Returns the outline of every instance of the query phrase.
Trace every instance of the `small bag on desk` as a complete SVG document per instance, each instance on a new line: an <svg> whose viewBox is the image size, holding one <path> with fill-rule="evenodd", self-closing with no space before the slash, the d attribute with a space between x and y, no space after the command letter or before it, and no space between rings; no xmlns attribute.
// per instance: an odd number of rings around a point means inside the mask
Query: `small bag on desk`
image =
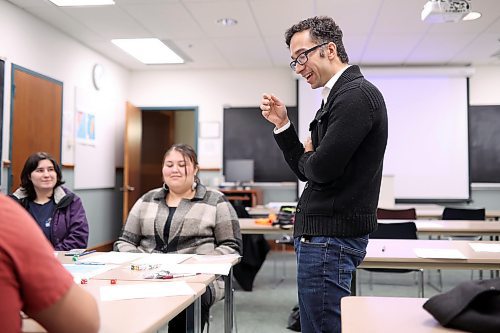
<svg viewBox="0 0 500 333"><path fill-rule="evenodd" d="M440 324L446 327L480 333L496 333L500 332L500 279L491 279L493 280L470 281L464 282L447 292L435 296L429 299L423 306Z"/></svg>

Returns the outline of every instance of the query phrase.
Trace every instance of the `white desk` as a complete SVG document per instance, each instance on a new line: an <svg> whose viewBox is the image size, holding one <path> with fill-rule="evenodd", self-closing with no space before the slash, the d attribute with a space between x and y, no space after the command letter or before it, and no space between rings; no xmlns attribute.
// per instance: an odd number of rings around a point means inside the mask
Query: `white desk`
<svg viewBox="0 0 500 333"><path fill-rule="evenodd" d="M200 332L200 296L206 291L206 285L198 283L188 283L195 293L195 295L186 296L176 296L152 298L122 300L110 301L101 301L99 290L100 286L109 286L109 281L105 280L98 280L90 279L87 285L80 285L86 290L92 294L97 301L101 323L100 333L151 333L156 332L161 329L172 319L182 311L195 302L194 316L192 319L198 329L194 331ZM27 333L47 332L40 325L31 319L25 319L23 322L22 332ZM121 280L116 283L120 285L127 284L136 284L145 282L129 281L123 281Z"/></svg>
<svg viewBox="0 0 500 333"><path fill-rule="evenodd" d="M500 235L500 221L444 220L414 220L419 235L448 235L487 236L496 236ZM267 234L280 235L287 234L289 235L293 234L293 229L283 229L278 226L275 226L255 223L255 219L249 218L239 218L241 234ZM379 220L379 223L397 223L406 222L406 220Z"/></svg>
<svg viewBox="0 0 500 333"><path fill-rule="evenodd" d="M438 323L422 306L427 299L423 298L378 297L352 297L344 297L341 301L341 307L342 333L358 333L362 332L379 333L395 332L414 333L458 333L463 331L445 328Z"/></svg>
<svg viewBox="0 0 500 333"><path fill-rule="evenodd" d="M456 240L407 240L385 239L371 239L368 244L366 257L358 268L389 268L412 269L453 269L476 270L498 270L500 267L500 257L499 253L489 252L475 252L469 245L470 241ZM468 259L442 259L420 258L415 253L415 248L434 249L457 249ZM481 241L480 244L498 244L498 242L489 242Z"/></svg>

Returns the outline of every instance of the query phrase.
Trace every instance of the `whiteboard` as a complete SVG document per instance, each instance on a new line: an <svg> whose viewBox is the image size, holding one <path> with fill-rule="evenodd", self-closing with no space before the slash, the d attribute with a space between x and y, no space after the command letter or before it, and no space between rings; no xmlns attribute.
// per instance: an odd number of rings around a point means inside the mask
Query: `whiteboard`
<svg viewBox="0 0 500 333"><path fill-rule="evenodd" d="M365 77L377 86L383 94L387 106L389 126L388 143L385 156L383 174L394 175L394 194L396 199L417 200L469 200L469 174L468 125L467 72L459 70L454 71L434 69L426 70L416 68L399 71L379 69L375 71L361 69ZM308 126L321 102L321 88L314 90L304 80L299 79L299 136L302 140L309 135Z"/></svg>

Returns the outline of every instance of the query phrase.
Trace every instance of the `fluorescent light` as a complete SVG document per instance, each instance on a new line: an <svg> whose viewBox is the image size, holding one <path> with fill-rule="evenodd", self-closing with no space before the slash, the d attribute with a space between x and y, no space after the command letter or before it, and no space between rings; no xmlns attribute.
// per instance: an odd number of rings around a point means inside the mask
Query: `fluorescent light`
<svg viewBox="0 0 500 333"><path fill-rule="evenodd" d="M161 41L155 38L144 38L140 39L113 39L112 42L126 52L145 64L177 64L184 63L184 60Z"/></svg>
<svg viewBox="0 0 500 333"><path fill-rule="evenodd" d="M475 20L481 17L481 13L477 12L471 12L466 15L466 16L461 19L464 21L468 21Z"/></svg>
<svg viewBox="0 0 500 333"><path fill-rule="evenodd" d="M48 0L58 6L94 6L109 5L113 5L116 3L112 0Z"/></svg>

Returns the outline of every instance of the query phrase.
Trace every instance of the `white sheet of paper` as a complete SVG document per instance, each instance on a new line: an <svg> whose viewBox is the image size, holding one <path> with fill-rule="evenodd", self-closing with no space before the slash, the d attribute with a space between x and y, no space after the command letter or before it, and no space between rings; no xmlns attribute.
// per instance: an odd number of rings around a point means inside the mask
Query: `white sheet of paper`
<svg viewBox="0 0 500 333"><path fill-rule="evenodd" d="M150 265L158 264L159 265L173 265L178 264L196 255L193 254L185 254L163 253L152 253L144 256L139 259L133 261L132 264L141 265L141 264Z"/></svg>
<svg viewBox="0 0 500 333"><path fill-rule="evenodd" d="M124 285L102 286L100 288L100 299L103 301L109 301L130 299L151 298L171 296L190 295L195 295L195 293L191 287L185 282L169 282L167 283L152 283L136 284Z"/></svg>
<svg viewBox="0 0 500 333"><path fill-rule="evenodd" d="M439 228L440 226L440 224L433 222L418 222L417 220L416 224L418 228Z"/></svg>
<svg viewBox="0 0 500 333"><path fill-rule="evenodd" d="M88 279L97 275L105 272L119 266L115 265L89 265L67 264L62 264L72 275L74 279L75 283L80 283L83 278Z"/></svg>
<svg viewBox="0 0 500 333"><path fill-rule="evenodd" d="M469 244L473 249L476 252L491 252L496 253L500 252L500 244L494 244L474 243L469 243Z"/></svg>
<svg viewBox="0 0 500 333"><path fill-rule="evenodd" d="M135 260L150 255L146 253L116 252L113 251L95 255L86 258L78 260L81 262L89 262L109 264L121 264Z"/></svg>
<svg viewBox="0 0 500 333"><path fill-rule="evenodd" d="M224 255L197 255L192 258L198 262L207 263L213 263L222 262L224 263L231 262L235 259L242 257L238 254L228 254Z"/></svg>
<svg viewBox="0 0 500 333"><path fill-rule="evenodd" d="M209 264L184 264L168 266L163 266L162 268L171 272L172 273L180 274L185 273L201 273L221 275L228 275L230 270L232 266L230 263L211 263Z"/></svg>
<svg viewBox="0 0 500 333"><path fill-rule="evenodd" d="M431 249L417 248L413 250L417 256L421 258L425 258L446 259L467 259L459 250L455 249Z"/></svg>

